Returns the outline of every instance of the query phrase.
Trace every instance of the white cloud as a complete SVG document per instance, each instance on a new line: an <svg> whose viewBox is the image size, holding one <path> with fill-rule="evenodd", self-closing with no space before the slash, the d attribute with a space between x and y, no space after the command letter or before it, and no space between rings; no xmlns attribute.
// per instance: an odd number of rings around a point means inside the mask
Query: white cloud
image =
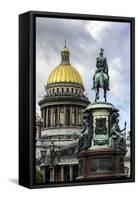
<svg viewBox="0 0 138 200"><path fill-rule="evenodd" d="M101 39L102 34L104 30L106 30L111 27L111 23L109 22L97 21L93 21L86 24L88 25L86 27L89 32L92 36L94 38L98 41L102 40Z"/></svg>

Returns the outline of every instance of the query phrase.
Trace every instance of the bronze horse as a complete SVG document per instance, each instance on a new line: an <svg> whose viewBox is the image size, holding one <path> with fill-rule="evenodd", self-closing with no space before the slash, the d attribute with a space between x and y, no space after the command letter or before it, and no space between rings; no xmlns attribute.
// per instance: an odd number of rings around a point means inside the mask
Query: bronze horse
<svg viewBox="0 0 138 200"><path fill-rule="evenodd" d="M108 86L109 82L109 78L107 74L102 71L101 71L97 73L96 72L94 79L94 88L96 93L95 96L95 103L99 98L99 89L102 88L103 88L104 92L104 97L106 103L107 98L106 100L106 94L108 89L109 91Z"/></svg>

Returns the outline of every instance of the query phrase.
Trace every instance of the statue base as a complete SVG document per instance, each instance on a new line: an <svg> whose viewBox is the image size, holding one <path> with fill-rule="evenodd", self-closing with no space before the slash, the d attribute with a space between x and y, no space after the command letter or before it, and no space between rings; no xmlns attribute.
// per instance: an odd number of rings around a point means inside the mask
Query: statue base
<svg viewBox="0 0 138 200"><path fill-rule="evenodd" d="M91 123L91 124L93 131L93 137L91 147L91 149L104 148L110 148L111 147L110 134L110 119L111 113L116 112L118 112L118 109L114 107L111 103L107 102L95 102L90 104L89 104L87 108L86 107L85 112L89 112L92 118Z"/></svg>
<svg viewBox="0 0 138 200"><path fill-rule="evenodd" d="M124 152L120 150L114 150L110 148L103 148L103 149L85 150L78 153L77 155L79 162L79 175L76 180L91 180L115 178L126 177L124 170L124 160L125 152Z"/></svg>

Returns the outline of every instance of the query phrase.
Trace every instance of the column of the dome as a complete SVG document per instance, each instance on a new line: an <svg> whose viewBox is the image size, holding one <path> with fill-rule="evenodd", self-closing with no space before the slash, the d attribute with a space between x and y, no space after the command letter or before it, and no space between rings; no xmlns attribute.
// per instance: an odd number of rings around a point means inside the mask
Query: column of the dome
<svg viewBox="0 0 138 200"><path fill-rule="evenodd" d="M62 104L60 107L60 122L61 126L64 126L64 108Z"/></svg>
<svg viewBox="0 0 138 200"><path fill-rule="evenodd" d="M54 105L53 110L53 127L57 126L56 125L55 118L56 109Z"/></svg>
<svg viewBox="0 0 138 200"><path fill-rule="evenodd" d="M44 106L44 123L43 121L44 125L44 129L46 126L46 108Z"/></svg>
<svg viewBox="0 0 138 200"><path fill-rule="evenodd" d="M49 108L50 112L50 128L52 125L52 111L51 107Z"/></svg>
<svg viewBox="0 0 138 200"><path fill-rule="evenodd" d="M43 111L41 107L41 118L43 122ZM43 126L42 125L42 127L43 127Z"/></svg>
<svg viewBox="0 0 138 200"><path fill-rule="evenodd" d="M42 115L43 119L42 117L43 121L43 128L45 128L44 125L44 118L45 120L44 115L44 108L42 108Z"/></svg>
<svg viewBox="0 0 138 200"><path fill-rule="evenodd" d="M83 110L82 112L83 108L82 106L81 109L81 126L83 126Z"/></svg>
<svg viewBox="0 0 138 200"><path fill-rule="evenodd" d="M52 118L51 122L51 126L54 127L54 108L52 106L51 111L51 118Z"/></svg>
<svg viewBox="0 0 138 200"><path fill-rule="evenodd" d="M48 127L52 126L51 125L51 117L50 108L48 106Z"/></svg>
<svg viewBox="0 0 138 200"><path fill-rule="evenodd" d="M76 107L74 105L74 126L76 126Z"/></svg>
<svg viewBox="0 0 138 200"><path fill-rule="evenodd" d="M57 116L56 118L57 112L57 108L58 107L54 106L53 116L54 122L54 127L58 126L57 125L57 118L56 120Z"/></svg>
<svg viewBox="0 0 138 200"><path fill-rule="evenodd" d="M80 118L80 105L78 108L78 125L80 126L81 123Z"/></svg>
<svg viewBox="0 0 138 200"><path fill-rule="evenodd" d="M66 126L66 106L64 104L64 126Z"/></svg>
<svg viewBox="0 0 138 200"><path fill-rule="evenodd" d="M78 106L76 106L75 109L75 114L74 112L75 117L75 121L74 119L75 123L75 126L78 126Z"/></svg>
<svg viewBox="0 0 138 200"><path fill-rule="evenodd" d="M44 108L44 128L46 128L46 108Z"/></svg>
<svg viewBox="0 0 138 200"><path fill-rule="evenodd" d="M57 125L60 126L60 107L58 105L57 110L57 119L58 121L57 120Z"/></svg>
<svg viewBox="0 0 138 200"><path fill-rule="evenodd" d="M72 124L74 127L75 122L74 119L75 121L74 112L75 114L74 107L75 106L72 106Z"/></svg>
<svg viewBox="0 0 138 200"><path fill-rule="evenodd" d="M48 127L48 108L46 108L46 127Z"/></svg>
<svg viewBox="0 0 138 200"><path fill-rule="evenodd" d="M72 125L72 106L70 106L70 125Z"/></svg>

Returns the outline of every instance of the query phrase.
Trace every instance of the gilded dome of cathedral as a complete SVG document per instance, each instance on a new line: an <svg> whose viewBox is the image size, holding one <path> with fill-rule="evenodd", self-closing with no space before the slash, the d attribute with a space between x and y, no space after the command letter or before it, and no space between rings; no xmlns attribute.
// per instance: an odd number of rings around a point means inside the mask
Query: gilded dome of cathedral
<svg viewBox="0 0 138 200"><path fill-rule="evenodd" d="M50 74L48 78L47 85L54 83L76 83L82 85L83 85L83 81L81 76L77 70L70 64L69 59L69 53L70 55L69 49L65 46L67 45L65 45L61 52L61 64L58 65Z"/></svg>
<svg viewBox="0 0 138 200"><path fill-rule="evenodd" d="M51 73L48 78L47 84L55 83L64 82L68 82L82 84L83 86L83 82L81 77L79 73L72 65L68 64L61 64L55 68Z"/></svg>

